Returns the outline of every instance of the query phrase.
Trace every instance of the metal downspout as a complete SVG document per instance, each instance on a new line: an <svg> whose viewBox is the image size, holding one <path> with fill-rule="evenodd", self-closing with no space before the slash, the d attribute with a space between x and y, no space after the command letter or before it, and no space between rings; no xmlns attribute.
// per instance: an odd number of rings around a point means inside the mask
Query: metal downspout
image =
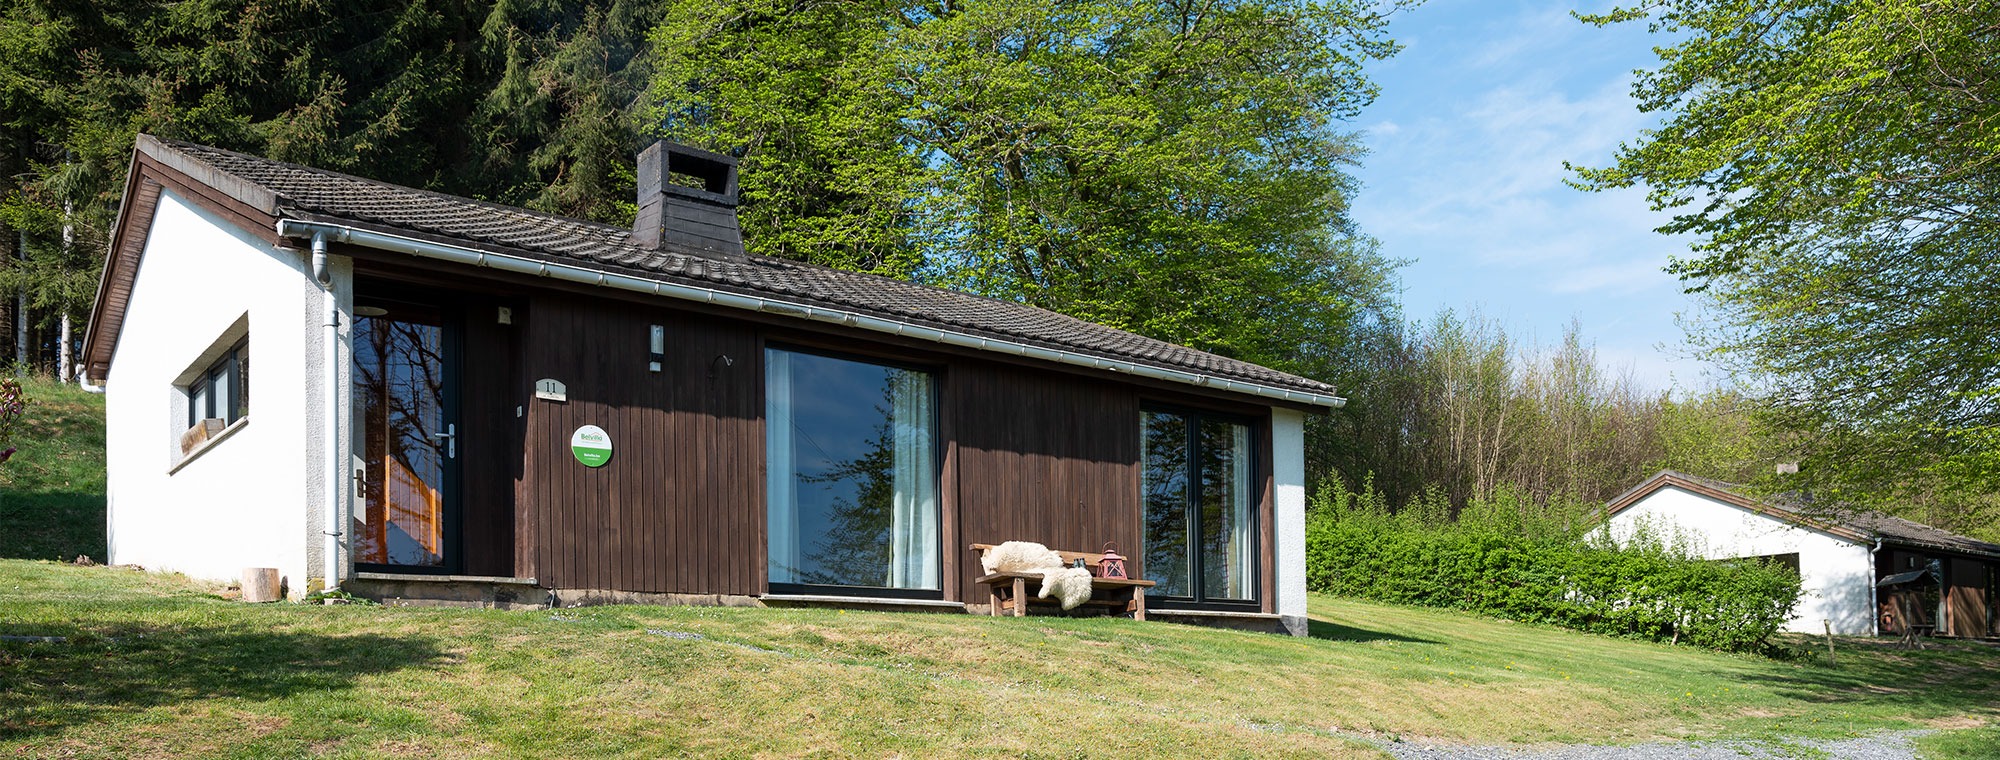
<svg viewBox="0 0 2000 760"><path fill-rule="evenodd" d="M1879 590L1875 583L1880 580L1875 577L1879 571L1879 560L1877 556L1883 544L1883 540L1878 535L1871 549L1869 570L1870 606L1869 611L1872 635L1880 636L1881 613L1879 603Z"/></svg>
<svg viewBox="0 0 2000 760"><path fill-rule="evenodd" d="M324 520L323 575L323 590L336 591L340 585L342 520L340 498L344 481L338 447L340 428L339 404L338 342L339 316L337 299L333 291L326 230L313 232L311 244L311 260L314 278L321 287L325 302L322 339L323 447L326 468L323 501Z"/></svg>

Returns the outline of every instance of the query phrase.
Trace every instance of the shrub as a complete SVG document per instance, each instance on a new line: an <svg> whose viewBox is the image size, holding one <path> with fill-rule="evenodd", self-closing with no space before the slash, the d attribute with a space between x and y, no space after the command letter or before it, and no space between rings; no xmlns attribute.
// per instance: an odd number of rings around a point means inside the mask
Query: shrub
<svg viewBox="0 0 2000 760"><path fill-rule="evenodd" d="M1391 512L1365 483L1359 494L1331 485L1312 503L1307 524L1308 586L1321 592L1412 605L1450 608L1604 634L1678 641L1730 651L1760 651L1790 616L1800 594L1799 578L1788 568L1749 561L1709 561L1692 558L1684 549L1659 540L1642 540L1620 547L1583 538L1578 510L1525 510L1506 493L1464 509L1457 520L1439 519L1435 506Z"/></svg>

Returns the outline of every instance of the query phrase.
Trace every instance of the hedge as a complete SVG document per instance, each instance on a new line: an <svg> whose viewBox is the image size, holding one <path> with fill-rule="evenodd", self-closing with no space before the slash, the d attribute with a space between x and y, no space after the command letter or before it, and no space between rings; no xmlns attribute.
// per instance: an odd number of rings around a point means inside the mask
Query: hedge
<svg viewBox="0 0 2000 760"><path fill-rule="evenodd" d="M1723 651L1762 650L1790 616L1800 596L1799 578L1787 567L1759 563L1699 560L1654 540L1620 548L1561 531L1520 531L1518 523L1501 528L1479 522L1412 519L1365 507L1353 508L1354 500L1319 500L1309 515L1307 529L1308 587L1326 593L1397 603L1455 609L1518 620L1547 623L1594 633L1686 642Z"/></svg>

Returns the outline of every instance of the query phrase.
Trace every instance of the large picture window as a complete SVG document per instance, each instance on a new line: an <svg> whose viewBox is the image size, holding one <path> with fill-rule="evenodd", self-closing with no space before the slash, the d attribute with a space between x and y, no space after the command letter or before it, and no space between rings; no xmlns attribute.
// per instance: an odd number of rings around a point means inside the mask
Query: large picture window
<svg viewBox="0 0 2000 760"><path fill-rule="evenodd" d="M1145 574L1157 583L1152 595L1195 602L1255 602L1256 596L1257 532L1254 517L1258 492L1251 426L1242 422L1183 412L1147 411L1142 416L1142 490L1145 514Z"/></svg>
<svg viewBox="0 0 2000 760"><path fill-rule="evenodd" d="M773 586L832 586L908 590L941 589L939 515L932 375L924 371L774 348L765 352L767 393L766 407L769 579Z"/></svg>

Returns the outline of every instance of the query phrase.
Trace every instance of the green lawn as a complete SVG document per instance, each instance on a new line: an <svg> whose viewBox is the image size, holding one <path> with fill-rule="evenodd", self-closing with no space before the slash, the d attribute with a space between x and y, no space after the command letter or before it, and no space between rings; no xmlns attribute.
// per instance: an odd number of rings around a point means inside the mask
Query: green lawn
<svg viewBox="0 0 2000 760"><path fill-rule="evenodd" d="M1990 757L1996 736L1974 726L2000 724L2000 653L1982 645L1948 644L1917 653L1848 640L1835 667L1820 661L1786 662L1606 638L1445 612L1315 597L1315 638L1304 639L1108 619L1012 618L803 610L622 607L516 612L234 603L186 579L122 569L0 559L0 636L68 636L66 642L0 642L0 756L626 756L699 755L1250 756L1381 757L1367 741L1420 738L1489 742L1626 742L1650 739L1836 737L1885 728L1940 727L1956 729L1926 740L1939 757Z"/></svg>
<svg viewBox="0 0 2000 760"><path fill-rule="evenodd" d="M172 576L34 560L103 557L102 398L41 382L15 458L0 469L0 558L0 591L0 638L0 682L0 757L282 757L971 755L996 757L1225 756L1383 757L1375 743L1417 738L1469 742L1629 742L1655 739L1841 737L1882 729L1943 728L1919 741L1929 758L2000 757L2000 648L1950 643L1912 653L1875 641L1841 640L1837 666L1816 655L1786 662L1602 637L1453 613L1314 597L1312 639L1105 619L1004 618L801 610L623 607L521 612L231 603L215 587Z"/></svg>
<svg viewBox="0 0 2000 760"><path fill-rule="evenodd" d="M23 386L35 403L30 406L11 444L20 450L0 467L0 558L54 559L71 560L81 554L101 561L106 555L105 539L104 398L70 385L57 385L51 379L23 377Z"/></svg>

